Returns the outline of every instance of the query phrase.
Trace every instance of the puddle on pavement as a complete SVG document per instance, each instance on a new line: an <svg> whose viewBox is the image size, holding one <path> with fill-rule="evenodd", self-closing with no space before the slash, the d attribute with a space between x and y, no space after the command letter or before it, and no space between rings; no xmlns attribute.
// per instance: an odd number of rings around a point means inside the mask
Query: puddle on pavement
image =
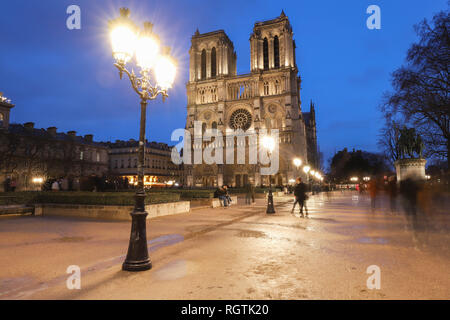
<svg viewBox="0 0 450 320"><path fill-rule="evenodd" d="M243 230L237 233L238 238L239 237L248 237L259 238L263 238L267 237L265 233L263 232L251 230Z"/></svg>
<svg viewBox="0 0 450 320"><path fill-rule="evenodd" d="M365 244L387 244L389 241L387 239L383 238L376 238L366 237L362 237L358 239L357 238L357 242Z"/></svg>
<svg viewBox="0 0 450 320"><path fill-rule="evenodd" d="M187 274L187 264L185 260L176 260L167 264L155 272L154 275L158 280L174 280L182 278Z"/></svg>
<svg viewBox="0 0 450 320"><path fill-rule="evenodd" d="M41 291L60 284L67 280L68 275L64 274L54 278L46 282L37 282L37 280L29 277L7 278L0 279L0 299L15 299L26 298L39 291ZM149 253L153 252L161 248L175 244L183 241L184 237L179 234L168 234L152 239L148 241L148 249ZM94 265L82 269L81 273L85 275L89 273L106 269L121 263L125 257L125 254L98 262ZM178 276L182 274L181 270L184 270L181 265L178 263L174 265L168 265L170 272L174 272L172 276ZM55 239L56 241L71 242L75 242L87 240L89 238L77 237L62 237L64 238ZM165 276L165 272L163 272L163 277Z"/></svg>
<svg viewBox="0 0 450 320"><path fill-rule="evenodd" d="M149 252L153 252L163 247L169 246L180 242L184 241L184 236L183 236L179 234L170 234L168 235L164 235L148 241L149 248Z"/></svg>
<svg viewBox="0 0 450 320"><path fill-rule="evenodd" d="M62 242L80 242L85 241L91 239L90 237L63 237L55 239L54 239L55 241Z"/></svg>

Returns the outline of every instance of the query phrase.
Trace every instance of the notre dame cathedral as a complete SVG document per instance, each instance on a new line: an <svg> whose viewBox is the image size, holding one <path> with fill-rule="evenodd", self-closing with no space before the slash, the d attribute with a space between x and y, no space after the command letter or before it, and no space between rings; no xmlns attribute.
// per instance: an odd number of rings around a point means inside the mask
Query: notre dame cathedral
<svg viewBox="0 0 450 320"><path fill-rule="evenodd" d="M202 34L197 30L191 40L189 81L186 86L187 90L187 114L186 129L194 136L194 123L201 121L203 130L210 128L220 130L224 135L231 130L241 129L258 133L262 128L269 132L274 129L279 129L279 171L271 176L273 185L290 185L297 176L304 177L305 173L293 165L293 159L298 157L312 168L318 168L318 154L314 105L311 101L310 112L302 112L300 93L301 81L296 63L295 46L291 24L283 11L276 19L255 23L250 39L250 73L238 75L236 69L236 53L232 42L223 30L214 31ZM260 175L259 165L246 163L242 164L195 164L185 166L186 185L196 187L218 186L224 184L235 187L240 187L250 182L257 186L269 184L269 176ZM192 141L191 148L204 148L205 144L196 144Z"/></svg>

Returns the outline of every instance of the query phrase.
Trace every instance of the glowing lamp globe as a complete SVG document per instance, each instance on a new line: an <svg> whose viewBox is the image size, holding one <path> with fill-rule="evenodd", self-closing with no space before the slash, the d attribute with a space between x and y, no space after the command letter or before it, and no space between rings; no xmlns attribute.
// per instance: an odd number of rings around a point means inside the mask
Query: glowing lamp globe
<svg viewBox="0 0 450 320"><path fill-rule="evenodd" d="M267 149L270 153L271 152L274 150L275 146L275 141L272 137L268 136L264 136L262 139L262 143L263 147Z"/></svg>
<svg viewBox="0 0 450 320"><path fill-rule="evenodd" d="M109 24L111 45L112 47L113 56L118 64L126 64L133 56L135 49L137 37L137 29L136 27L129 18L129 9L125 8L120 8L120 16L116 19L110 21Z"/></svg>
<svg viewBox="0 0 450 320"><path fill-rule="evenodd" d="M176 76L176 62L170 55L170 48L166 47L164 54L160 55L157 61L154 69L157 83L160 88L165 89L171 88Z"/></svg>
<svg viewBox="0 0 450 320"><path fill-rule="evenodd" d="M297 167L299 167L302 163L301 159L297 158L296 157L293 161L294 165Z"/></svg>
<svg viewBox="0 0 450 320"><path fill-rule="evenodd" d="M153 25L147 21L144 25L144 30L140 35L136 42L136 57L137 65L144 70L150 70L154 65L157 61L159 53L160 47L160 43L158 37L152 33Z"/></svg>

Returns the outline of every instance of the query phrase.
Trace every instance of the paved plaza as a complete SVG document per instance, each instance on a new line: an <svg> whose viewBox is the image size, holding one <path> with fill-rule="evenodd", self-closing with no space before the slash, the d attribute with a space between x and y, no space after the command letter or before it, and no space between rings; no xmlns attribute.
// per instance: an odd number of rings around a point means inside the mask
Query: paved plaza
<svg viewBox="0 0 450 320"><path fill-rule="evenodd" d="M450 299L450 284L449 219L444 210L437 210L427 218L427 227L414 234L403 214L390 212L381 200L375 212L370 211L370 200L363 196L348 192L312 196L308 202L309 218L300 218L298 213L291 216L292 196L275 198L276 215L265 214L265 199L258 199L256 204L249 206L241 204L226 208L193 210L189 213L152 219L147 222L148 245L153 267L150 271L135 273L120 271L129 240L130 222L115 222L68 218L21 216L0 217L0 299ZM81 289L68 290L66 269L73 264L81 267ZM380 289L368 289L366 268L373 265L380 267Z"/></svg>

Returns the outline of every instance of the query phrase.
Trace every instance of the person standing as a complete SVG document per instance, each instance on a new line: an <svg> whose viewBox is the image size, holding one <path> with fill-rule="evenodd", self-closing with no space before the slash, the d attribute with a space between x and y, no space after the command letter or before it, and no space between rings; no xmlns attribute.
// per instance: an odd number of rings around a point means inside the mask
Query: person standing
<svg viewBox="0 0 450 320"><path fill-rule="evenodd" d="M67 177L65 177L60 180L60 186L62 191L68 191L69 189L69 179L68 181Z"/></svg>
<svg viewBox="0 0 450 320"><path fill-rule="evenodd" d="M9 192L10 190L11 182L11 178L9 177L7 177L4 182L4 192Z"/></svg>
<svg viewBox="0 0 450 320"><path fill-rule="evenodd" d="M306 195L307 188L306 184L303 183L300 177L298 178L297 179L297 183L294 189L295 202L291 213L293 214L294 212L295 206L298 202L299 203L300 209L300 213L301 217L304 217L303 212L303 208L305 209L305 213L306 217L308 217L308 213L305 201L307 200L307 193Z"/></svg>
<svg viewBox="0 0 450 320"><path fill-rule="evenodd" d="M11 192L15 192L17 185L17 183L15 179L13 178L10 183L10 190Z"/></svg>
<svg viewBox="0 0 450 320"><path fill-rule="evenodd" d="M216 191L215 194L223 203L223 205L225 208L228 207L228 202L226 186L221 186L223 187L219 187Z"/></svg>
<svg viewBox="0 0 450 320"><path fill-rule="evenodd" d="M58 180L54 179L56 180L52 183L51 188L53 192L58 191L60 190L60 186Z"/></svg>
<svg viewBox="0 0 450 320"><path fill-rule="evenodd" d="M255 202L255 197L253 184L250 182L246 184L246 199L245 197L246 204L250 205L250 204Z"/></svg>

